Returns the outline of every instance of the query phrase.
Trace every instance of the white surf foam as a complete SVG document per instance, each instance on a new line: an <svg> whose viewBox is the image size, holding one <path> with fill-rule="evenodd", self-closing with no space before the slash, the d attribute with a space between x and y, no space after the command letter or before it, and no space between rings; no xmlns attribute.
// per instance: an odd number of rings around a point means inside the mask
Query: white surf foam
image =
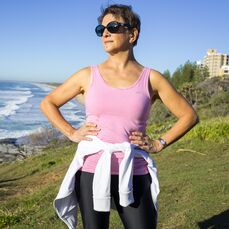
<svg viewBox="0 0 229 229"><path fill-rule="evenodd" d="M4 129L0 129L0 139L11 138L17 138L29 135L30 134L37 132L37 130L23 130L25 131L19 130L15 130L11 131Z"/></svg>
<svg viewBox="0 0 229 229"><path fill-rule="evenodd" d="M27 102L29 98L33 96L32 92L30 90L24 91L12 91L8 90L10 91L4 91L0 92L1 101L2 99L6 105L0 108L0 117L6 117L16 113L16 111L21 107L18 105L21 105Z"/></svg>
<svg viewBox="0 0 229 229"><path fill-rule="evenodd" d="M30 83L40 88L44 91L48 92L56 88L56 86L51 85L43 83Z"/></svg>

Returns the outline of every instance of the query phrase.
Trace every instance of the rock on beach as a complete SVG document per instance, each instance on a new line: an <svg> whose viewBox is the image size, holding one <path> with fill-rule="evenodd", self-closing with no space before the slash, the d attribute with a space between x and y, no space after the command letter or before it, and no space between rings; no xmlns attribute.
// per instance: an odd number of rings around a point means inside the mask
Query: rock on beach
<svg viewBox="0 0 229 229"><path fill-rule="evenodd" d="M29 156L39 152L45 147L43 146L32 146L27 144L19 143L17 138L8 138L4 139L0 139L0 163L12 162L16 160L21 160Z"/></svg>

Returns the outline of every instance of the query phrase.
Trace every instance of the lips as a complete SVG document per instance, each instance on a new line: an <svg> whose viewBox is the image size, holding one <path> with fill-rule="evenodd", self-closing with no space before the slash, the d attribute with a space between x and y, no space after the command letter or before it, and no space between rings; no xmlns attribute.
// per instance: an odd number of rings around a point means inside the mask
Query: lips
<svg viewBox="0 0 229 229"><path fill-rule="evenodd" d="M104 41L105 44L114 42L112 41Z"/></svg>

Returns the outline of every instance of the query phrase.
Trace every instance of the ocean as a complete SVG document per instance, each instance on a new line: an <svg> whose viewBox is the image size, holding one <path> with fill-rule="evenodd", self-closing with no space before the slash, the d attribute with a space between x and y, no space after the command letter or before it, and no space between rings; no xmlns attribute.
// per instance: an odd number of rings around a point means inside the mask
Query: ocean
<svg viewBox="0 0 229 229"><path fill-rule="evenodd" d="M41 101L48 93L54 89L54 87L47 84L33 82L13 81L0 81L0 139L11 138L17 138L24 137L32 133L44 130L52 127L48 120L44 115L39 108L39 105ZM64 104L60 109L61 113L68 122L76 128L80 126L84 122L85 118L85 111L84 106L74 99Z"/></svg>

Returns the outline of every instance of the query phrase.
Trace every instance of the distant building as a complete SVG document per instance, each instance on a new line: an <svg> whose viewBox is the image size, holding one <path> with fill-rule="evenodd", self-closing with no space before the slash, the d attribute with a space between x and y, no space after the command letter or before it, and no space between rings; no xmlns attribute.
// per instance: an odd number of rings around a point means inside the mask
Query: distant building
<svg viewBox="0 0 229 229"><path fill-rule="evenodd" d="M220 76L229 76L229 65L223 65L220 70L221 72L220 71Z"/></svg>
<svg viewBox="0 0 229 229"><path fill-rule="evenodd" d="M216 49L209 49L206 56L204 56L204 58L201 64L202 67L207 66L209 73L209 77L220 76L229 76L229 55L227 54L225 54L217 53Z"/></svg>

